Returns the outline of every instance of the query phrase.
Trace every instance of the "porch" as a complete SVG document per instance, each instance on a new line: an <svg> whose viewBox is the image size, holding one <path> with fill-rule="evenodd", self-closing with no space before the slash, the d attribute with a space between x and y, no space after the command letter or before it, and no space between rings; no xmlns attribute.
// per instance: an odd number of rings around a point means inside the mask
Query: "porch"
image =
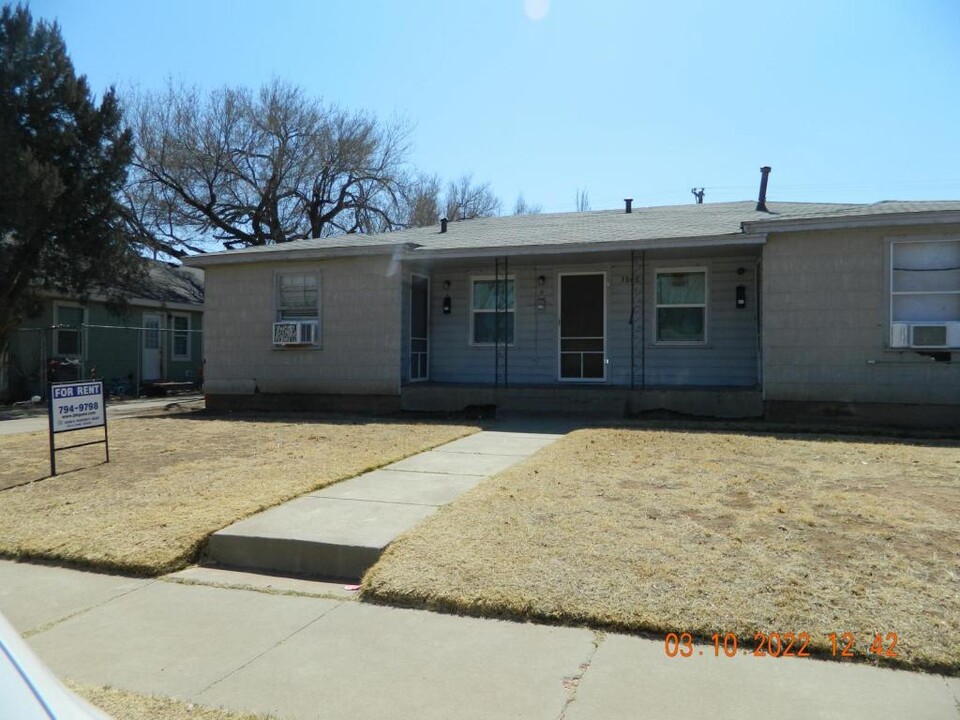
<svg viewBox="0 0 960 720"><path fill-rule="evenodd" d="M593 413L620 416L654 410L728 418L761 416L759 256L756 248L735 246L722 248L692 248L621 252L450 259L407 265L404 270L401 378L401 406L408 410L459 411L468 406L494 405L503 410Z"/></svg>

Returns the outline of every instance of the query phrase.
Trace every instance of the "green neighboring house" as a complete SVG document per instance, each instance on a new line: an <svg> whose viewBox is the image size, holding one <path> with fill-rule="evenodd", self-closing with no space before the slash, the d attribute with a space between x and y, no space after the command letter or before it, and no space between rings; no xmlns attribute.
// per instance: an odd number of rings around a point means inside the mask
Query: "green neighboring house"
<svg viewBox="0 0 960 720"><path fill-rule="evenodd" d="M104 296L92 295L82 302L71 297L47 296L38 315L25 319L11 337L8 356L7 387L0 385L0 395L11 401L24 400L36 395L44 397L49 382L95 377L104 380L107 392L113 395L137 396L149 392L160 383L190 383L201 387L203 375L203 346L202 337L204 289L203 271L150 260L144 282L126 294L127 306L119 312Z"/></svg>

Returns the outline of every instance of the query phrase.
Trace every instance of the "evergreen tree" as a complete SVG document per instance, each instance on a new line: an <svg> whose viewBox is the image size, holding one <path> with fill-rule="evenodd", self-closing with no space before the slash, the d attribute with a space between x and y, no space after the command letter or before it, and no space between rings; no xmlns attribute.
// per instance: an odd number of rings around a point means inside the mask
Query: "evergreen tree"
<svg viewBox="0 0 960 720"><path fill-rule="evenodd" d="M125 234L118 198L132 153L131 133L121 127L121 111L112 87L96 106L85 77L76 75L57 24L34 20L26 7L5 5L0 12L0 367L10 334L24 316L36 308L44 290L82 296L93 288L128 284L141 264Z"/></svg>

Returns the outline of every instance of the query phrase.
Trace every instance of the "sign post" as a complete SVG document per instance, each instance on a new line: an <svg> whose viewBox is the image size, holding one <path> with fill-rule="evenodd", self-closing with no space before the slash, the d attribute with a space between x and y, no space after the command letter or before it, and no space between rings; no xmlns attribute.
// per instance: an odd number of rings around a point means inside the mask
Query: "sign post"
<svg viewBox="0 0 960 720"><path fill-rule="evenodd" d="M100 443L105 444L106 462L110 462L106 413L102 381L58 382L50 385L48 409L51 476L56 476L56 452ZM103 427L104 431L103 439L57 448L55 442L56 434L97 427Z"/></svg>

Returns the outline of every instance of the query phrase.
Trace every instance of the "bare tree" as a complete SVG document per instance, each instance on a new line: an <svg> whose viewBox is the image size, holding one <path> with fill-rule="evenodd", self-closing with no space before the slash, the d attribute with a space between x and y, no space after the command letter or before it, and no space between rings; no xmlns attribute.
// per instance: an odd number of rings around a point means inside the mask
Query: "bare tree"
<svg viewBox="0 0 960 720"><path fill-rule="evenodd" d="M448 185L445 204L446 217L450 220L462 220L499 215L501 207L501 201L495 196L488 182L477 186L472 184L472 176L465 174L455 181L451 181Z"/></svg>
<svg viewBox="0 0 960 720"><path fill-rule="evenodd" d="M435 175L429 175L419 174L405 183L406 223L407 227L423 227L438 224L440 217L440 210L441 204L440 197L441 187L439 178Z"/></svg>
<svg viewBox="0 0 960 720"><path fill-rule="evenodd" d="M436 224L442 216L452 220L458 220L497 215L501 208L500 200L495 196L489 184L473 185L471 175L462 175L459 180L448 183L445 193L441 193L441 184L438 176L421 174L414 177L406 182L405 197L406 209L405 214L407 227L422 227Z"/></svg>
<svg viewBox="0 0 960 720"><path fill-rule="evenodd" d="M229 247L263 245L347 233L372 233L402 226L404 165L409 129L401 123L386 124L365 113L347 111L306 96L302 90L275 80L255 93L245 88L224 87L205 96L195 89L170 84L164 92L143 94L132 98L129 117L137 141L132 172L126 191L128 221L146 246L177 257L218 241Z"/></svg>
<svg viewBox="0 0 960 720"><path fill-rule="evenodd" d="M534 205L528 204L524 197L523 193L520 193L515 201L513 215L538 214L542 213L542 207L539 205Z"/></svg>
<svg viewBox="0 0 960 720"><path fill-rule="evenodd" d="M576 192L576 212L582 212L589 211L591 208L587 190L578 188Z"/></svg>

